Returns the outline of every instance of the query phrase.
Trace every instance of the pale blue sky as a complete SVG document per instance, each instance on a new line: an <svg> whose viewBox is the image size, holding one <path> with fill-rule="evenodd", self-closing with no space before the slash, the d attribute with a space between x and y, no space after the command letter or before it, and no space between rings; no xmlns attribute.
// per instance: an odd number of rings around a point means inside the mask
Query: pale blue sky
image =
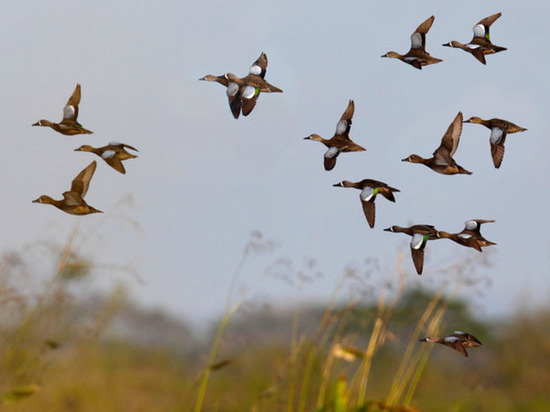
<svg viewBox="0 0 550 412"><path fill-rule="evenodd" d="M391 2L340 1L336 2L174 2L54 2L10 1L0 4L3 85L0 102L3 117L1 173L3 193L0 250L17 249L39 238L63 243L77 222L82 233L94 232L82 248L84 254L105 264L134 265L145 282L141 285L128 278L134 297L145 304L162 306L195 320L213 316L223 309L233 273L251 231L259 230L282 247L254 264L260 269L282 255L298 263L314 257L325 277L302 288L302 299L322 299L332 293L346 264L360 266L365 259L378 258L382 270L374 276L382 281L393 270L397 250L406 251L404 266L413 282L429 283L442 274L436 269L478 254L446 240L428 245L423 277L418 277L410 260L407 237L381 231L392 224L432 223L441 230L459 231L468 218L495 218L496 223L484 227L485 237L499 244L491 250L493 265L487 272L494 282L483 298L472 298L486 315L513 310L520 297L545 304L549 288L549 198L546 118L549 106L549 60L544 47L549 36L550 7L544 2L519 3L511 1ZM505 118L530 130L508 136L502 169L493 168L489 151L489 131L482 126L465 124L456 159L473 176L443 176L400 160L413 152L428 157L459 110L469 116ZM284 90L284 94L262 95L251 115L236 121L231 115L223 87L196 80L208 73L218 75L230 71L241 77L263 50L269 57L267 80ZM94 159L98 164L86 201L107 213L75 218L49 206L30 203L42 193L59 198L74 176ZM354 99L356 108L350 136L368 151L341 155L334 170L326 173L322 168L323 145L302 139L313 132L330 138L349 99ZM359 205L358 192L331 187L334 182L375 178L400 189L394 204L378 198L376 228L369 229ZM504 14L491 26L491 40L509 50L489 57L485 67L463 51L440 46L450 40L469 41L476 21L500 11ZM389 50L407 52L412 31L432 13L436 18L427 38L427 51L445 61L419 71L398 61L379 58ZM29 126L39 119L61 120L62 108L78 82L83 86L79 122L96 133L89 136L63 136L49 129ZM127 175L121 176L92 154L72 152L83 143L100 147L113 139L138 147L140 158L126 162ZM263 280L254 293L287 302L296 293L281 281ZM133 197L133 206L116 206L127 194ZM120 274L97 274L109 283Z"/></svg>

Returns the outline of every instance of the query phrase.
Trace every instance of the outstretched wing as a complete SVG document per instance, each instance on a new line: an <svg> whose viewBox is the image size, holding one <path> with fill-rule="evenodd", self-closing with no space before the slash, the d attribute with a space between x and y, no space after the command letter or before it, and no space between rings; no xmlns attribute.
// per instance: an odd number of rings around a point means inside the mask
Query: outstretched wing
<svg viewBox="0 0 550 412"><path fill-rule="evenodd" d="M268 62L266 54L263 51L260 56L251 66L249 70L250 75L251 74L256 75L264 79L266 72Z"/></svg>
<svg viewBox="0 0 550 412"><path fill-rule="evenodd" d="M71 120L76 121L78 116L78 106L80 102L81 98L81 87L78 83L73 93L67 102L67 103L63 110L63 120Z"/></svg>
<svg viewBox="0 0 550 412"><path fill-rule="evenodd" d="M431 27L436 17L432 16L419 25L417 29L412 33L411 38L411 49L420 49L425 50L426 36L427 33Z"/></svg>
<svg viewBox="0 0 550 412"><path fill-rule="evenodd" d="M349 132L351 127L353 114L354 114L354 101L350 99L348 105L345 111L342 115L336 127L335 136L341 136L345 138L345 139L349 139Z"/></svg>
<svg viewBox="0 0 550 412"><path fill-rule="evenodd" d="M459 112L453 121L448 128L441 141L441 145L435 150L433 154L438 164L447 164L452 163L452 159L458 147L462 130L462 123L463 119L462 112Z"/></svg>
<svg viewBox="0 0 550 412"><path fill-rule="evenodd" d="M79 194L81 198L84 198L88 190L91 179L96 169L97 163L94 161L84 169L73 179L71 187L71 192Z"/></svg>

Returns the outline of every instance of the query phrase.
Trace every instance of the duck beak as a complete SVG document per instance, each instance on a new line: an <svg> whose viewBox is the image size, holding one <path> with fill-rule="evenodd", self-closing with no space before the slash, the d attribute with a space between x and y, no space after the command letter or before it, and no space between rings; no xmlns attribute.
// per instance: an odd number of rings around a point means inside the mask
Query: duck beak
<svg viewBox="0 0 550 412"><path fill-rule="evenodd" d="M405 158L400 161L406 162L404 161L409 161L409 158Z"/></svg>
<svg viewBox="0 0 550 412"><path fill-rule="evenodd" d="M391 232L391 227L384 229L383 230L383 231L387 231Z"/></svg>
<svg viewBox="0 0 550 412"><path fill-rule="evenodd" d="M302 138L305 140L311 140L310 136L308 136L306 137Z"/></svg>
<svg viewBox="0 0 550 412"><path fill-rule="evenodd" d="M337 184L334 184L331 186L335 187L339 187L342 185L339 183L335 183Z"/></svg>
<svg viewBox="0 0 550 412"><path fill-rule="evenodd" d="M41 123L37 122L33 124L31 125L33 126L40 126L40 124Z"/></svg>
<svg viewBox="0 0 550 412"><path fill-rule="evenodd" d="M32 203L39 203L39 198L34 200L33 199Z"/></svg>

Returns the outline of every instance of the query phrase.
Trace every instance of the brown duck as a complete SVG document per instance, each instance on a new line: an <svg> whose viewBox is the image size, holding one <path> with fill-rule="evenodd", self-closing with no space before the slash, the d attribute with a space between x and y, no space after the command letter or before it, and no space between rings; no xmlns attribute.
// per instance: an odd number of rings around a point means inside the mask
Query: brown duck
<svg viewBox="0 0 550 412"><path fill-rule="evenodd" d="M414 225L407 228L394 225L383 230L398 233L404 233L412 237L410 244L411 253L413 262L418 275L421 275L423 270L424 254L424 250L429 239L430 240L440 239L438 230L434 226L422 224L418 225Z"/></svg>
<svg viewBox="0 0 550 412"><path fill-rule="evenodd" d="M426 36L434 21L435 17L433 15L417 27L418 28L411 34L411 48L406 54L402 55L394 51L390 51L380 57L396 58L420 70L424 66L441 62L442 60L432 56L425 50Z"/></svg>
<svg viewBox="0 0 550 412"><path fill-rule="evenodd" d="M63 110L63 118L61 122L57 123L53 123L44 119L40 120L31 126L39 126L50 127L56 131L65 135L90 134L93 132L84 128L77 120L79 111L79 105L81 98L81 87L78 83L74 91Z"/></svg>
<svg viewBox="0 0 550 412"><path fill-rule="evenodd" d="M366 149L352 141L349 136L350 129L354 112L354 101L349 99L349 103L339 122L338 122L334 136L328 140L323 138L317 134L313 134L303 139L318 141L324 144L328 149L324 156L324 168L328 171L333 169L336 163L337 158L340 153L345 152L365 151Z"/></svg>
<svg viewBox="0 0 550 412"><path fill-rule="evenodd" d="M126 144L115 142L111 142L107 145L102 147L96 148L88 145L84 145L74 150L76 151L91 152L101 157L106 163L119 172L125 175L126 171L121 161L125 160L138 157L137 156L126 151L126 148L136 151L139 151L131 146Z"/></svg>
<svg viewBox="0 0 550 412"><path fill-rule="evenodd" d="M477 338L470 334L463 332L459 331L455 331L450 335L442 338L434 337L428 337L418 340L424 342L435 343L439 343L449 347L455 350L464 356L468 358L468 354L466 348L483 346L482 344Z"/></svg>
<svg viewBox="0 0 550 412"><path fill-rule="evenodd" d="M360 197L361 202L364 214L370 227L373 228L375 224L375 201L377 194L380 194L390 201L395 202L393 192L400 192L400 190L389 186L385 183L376 180L368 179L364 179L358 182L351 182L345 180L333 185L335 187L340 187L353 188L361 190Z"/></svg>
<svg viewBox="0 0 550 412"><path fill-rule="evenodd" d="M96 161L94 161L84 169L73 179L70 191L63 192L63 200L56 200L46 195L42 195L37 199L32 201L35 203L39 203L50 204L69 214L78 215L85 215L93 213L102 213L102 212L88 205L84 200L84 198L88 190L91 179L95 171L97 165Z"/></svg>
<svg viewBox="0 0 550 412"><path fill-rule="evenodd" d="M453 158L454 155L458 147L462 130L462 123L463 119L461 111L459 112L448 128L441 141L440 145L433 153L433 157L427 159L415 154L413 154L402 160L413 163L421 163L438 173L447 175L462 174L466 174L471 175L472 173L458 165Z"/></svg>
<svg viewBox="0 0 550 412"><path fill-rule="evenodd" d="M490 129L491 129L490 142L492 160L495 168L499 168L502 162L505 150L505 146L504 146L507 134L526 131L527 129L516 125L508 121L496 118L485 120L474 116L464 122L465 123L481 124Z"/></svg>
<svg viewBox="0 0 550 412"><path fill-rule="evenodd" d="M240 78L231 73L226 73L220 76L206 75L198 80L213 81L223 85L227 88L226 92L228 97L229 105L234 118L237 119L241 112L245 117L249 114L255 106L261 92L269 93L274 92L281 92L283 91L264 80L267 68L268 62L266 54L262 53L258 59L253 63L249 70L249 74L243 78Z"/></svg>
<svg viewBox="0 0 550 412"><path fill-rule="evenodd" d="M443 46L458 48L463 50L471 54L479 61L483 64L486 64L485 55L492 54L506 50L508 50L505 47L497 46L491 43L489 31L490 31L490 26L503 14L499 12L499 13L489 16L479 21L473 28L474 37L469 44L463 44L457 41L453 41L443 44Z"/></svg>

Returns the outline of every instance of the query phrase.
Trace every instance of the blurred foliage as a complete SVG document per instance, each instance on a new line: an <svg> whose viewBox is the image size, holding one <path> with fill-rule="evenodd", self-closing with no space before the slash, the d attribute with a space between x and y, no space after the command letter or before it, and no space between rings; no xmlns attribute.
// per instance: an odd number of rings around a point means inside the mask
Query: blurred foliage
<svg viewBox="0 0 550 412"><path fill-rule="evenodd" d="M482 320L475 317L466 301L450 297L440 290L434 291L404 286L390 293L380 288L377 300L363 298L345 301L334 298L322 305L313 304L282 308L271 307L235 313L243 299L232 295L230 310L204 338L198 340L191 327L182 320L160 310L140 308L128 300L125 286L119 284L108 294L94 292L88 280L99 270L94 261L75 252L70 241L54 253L54 273L35 280L28 255L5 253L0 263L0 402L18 411L188 411L193 409L201 383L205 394L199 409L205 411L369 412L466 411L549 411L550 405L550 307L531 312L520 311L505 319ZM446 334L456 330L463 330L478 336L484 347L471 349L467 359L445 346L418 343L419 334ZM263 252L272 246L257 235L246 249L244 259L252 253ZM219 338L214 351L211 343Z"/></svg>

